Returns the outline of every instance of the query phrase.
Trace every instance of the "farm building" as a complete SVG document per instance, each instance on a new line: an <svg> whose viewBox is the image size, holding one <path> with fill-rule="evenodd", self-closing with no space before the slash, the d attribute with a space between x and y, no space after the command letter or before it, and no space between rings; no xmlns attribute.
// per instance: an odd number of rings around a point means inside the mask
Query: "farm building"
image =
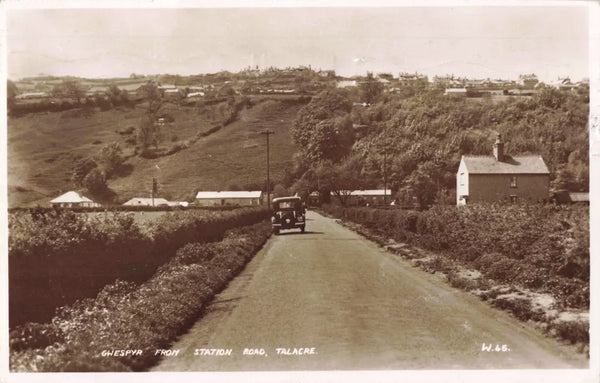
<svg viewBox="0 0 600 383"><path fill-rule="evenodd" d="M131 199L123 204L125 206L168 206L171 204L166 199L162 198L144 198L136 197Z"/></svg>
<svg viewBox="0 0 600 383"><path fill-rule="evenodd" d="M457 173L457 205L478 202L499 202L503 201L518 202L528 202L532 203L546 201L549 197L549 171L542 157L538 155L508 157L504 152L504 142L499 134L494 145L492 156L462 156Z"/></svg>
<svg viewBox="0 0 600 383"><path fill-rule="evenodd" d="M449 96L462 97L466 97L467 93L467 89L465 88L446 88L444 94L444 95Z"/></svg>
<svg viewBox="0 0 600 383"><path fill-rule="evenodd" d="M84 196L80 195L74 191L69 191L54 199L49 202L53 205L64 208L85 207L97 207L101 205Z"/></svg>
<svg viewBox="0 0 600 383"><path fill-rule="evenodd" d="M214 206L235 205L246 206L263 205L263 191L199 191L196 196L196 204L202 206Z"/></svg>
<svg viewBox="0 0 600 383"><path fill-rule="evenodd" d="M349 197L346 202L347 206L353 206L360 205L358 206L371 205L378 205L383 204L385 199L384 196L387 196L387 202L390 203L391 201L391 190L387 189L384 194L384 189L374 189L370 190L364 190L342 191L341 194ZM331 195L334 202L338 202L338 199L332 191Z"/></svg>

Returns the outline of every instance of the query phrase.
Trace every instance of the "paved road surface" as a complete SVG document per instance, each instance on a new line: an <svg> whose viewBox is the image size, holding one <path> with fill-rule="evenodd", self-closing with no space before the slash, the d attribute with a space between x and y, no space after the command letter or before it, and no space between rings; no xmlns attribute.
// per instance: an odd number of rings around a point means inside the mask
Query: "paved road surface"
<svg viewBox="0 0 600 383"><path fill-rule="evenodd" d="M206 309L206 314L171 347L181 351L177 357L164 358L154 371L315 370L398 369L574 368L587 368L587 360L570 349L538 334L535 330L468 294L450 287L438 277L416 269L330 219L309 211L306 234L285 234L273 237L242 273ZM231 356L194 355L197 349L231 349ZM294 354L294 348L314 348L314 355L277 355L277 347ZM511 351L501 352L481 351L483 344L504 345ZM244 349L264 349L266 356L243 355Z"/></svg>

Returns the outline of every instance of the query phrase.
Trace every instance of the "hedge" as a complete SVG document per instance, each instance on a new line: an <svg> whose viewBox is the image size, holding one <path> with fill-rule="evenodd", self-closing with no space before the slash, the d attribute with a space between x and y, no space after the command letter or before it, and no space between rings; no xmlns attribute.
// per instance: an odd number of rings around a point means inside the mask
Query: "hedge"
<svg viewBox="0 0 600 383"><path fill-rule="evenodd" d="M151 276L156 268L173 256L178 248L187 243L219 240L226 230L255 223L267 218L268 212L263 208L242 208L229 211L181 211L166 213L142 228L136 224L131 214L122 213L94 216L59 210L14 213L9 216L9 318L10 326L28 321L45 321L51 318L56 308L81 298L93 296L104 286L118 278L131 281L142 281Z"/></svg>
<svg viewBox="0 0 600 383"><path fill-rule="evenodd" d="M232 230L221 242L189 244L178 250L174 257L159 268L152 278L140 284L119 280L107 286L94 298L83 299L70 306L61 308L51 322L46 324L31 323L14 328L10 334L10 371L143 371L159 361L154 350L168 348L173 341L196 321L202 312L203 306L227 285L228 281L240 272L246 264L262 246L271 233L271 224L264 222ZM102 350L139 349L143 351L141 356L103 357Z"/></svg>

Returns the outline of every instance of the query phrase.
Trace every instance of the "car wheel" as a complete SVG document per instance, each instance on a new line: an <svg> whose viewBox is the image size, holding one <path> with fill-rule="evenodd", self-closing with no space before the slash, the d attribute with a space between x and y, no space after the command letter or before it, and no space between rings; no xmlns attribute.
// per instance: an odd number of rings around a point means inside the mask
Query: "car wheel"
<svg viewBox="0 0 600 383"><path fill-rule="evenodd" d="M301 232L304 233L305 231L305 226L301 226Z"/></svg>
<svg viewBox="0 0 600 383"><path fill-rule="evenodd" d="M273 233L276 235L278 235L280 230L278 228L274 228L276 229L273 229Z"/></svg>

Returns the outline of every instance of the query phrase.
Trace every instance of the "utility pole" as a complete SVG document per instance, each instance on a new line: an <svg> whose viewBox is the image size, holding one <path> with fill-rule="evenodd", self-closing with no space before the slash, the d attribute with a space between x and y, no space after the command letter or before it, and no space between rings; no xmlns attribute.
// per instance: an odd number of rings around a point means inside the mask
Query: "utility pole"
<svg viewBox="0 0 600 383"><path fill-rule="evenodd" d="M268 129L267 129L259 133L266 135L267 141L267 199L268 209L270 209L270 170L269 149L269 136L274 133L274 132Z"/></svg>
<svg viewBox="0 0 600 383"><path fill-rule="evenodd" d="M384 145L384 205L387 206L387 143L385 147Z"/></svg>
<svg viewBox="0 0 600 383"><path fill-rule="evenodd" d="M154 176L153 178L152 185L152 205L154 208L154 201L155 195L157 192L157 180Z"/></svg>

